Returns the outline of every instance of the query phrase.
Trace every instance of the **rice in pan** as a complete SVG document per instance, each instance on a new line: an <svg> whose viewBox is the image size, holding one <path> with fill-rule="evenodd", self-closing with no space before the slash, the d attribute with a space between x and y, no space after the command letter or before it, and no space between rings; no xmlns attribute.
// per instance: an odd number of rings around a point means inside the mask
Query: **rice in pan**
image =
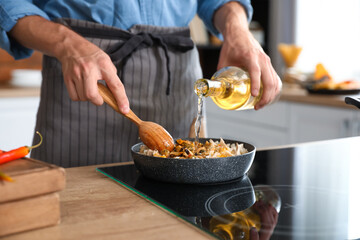
<svg viewBox="0 0 360 240"><path fill-rule="evenodd" d="M232 156L241 155L247 153L248 151L243 144L235 143L230 144L226 144L224 140L220 137L220 141L214 141L211 139L203 144L198 142L195 142L187 140L177 139L173 151L166 150L160 153L156 150L152 150L143 144L140 148L140 153L149 156L159 157L166 158L189 159L213 158L228 157Z"/></svg>

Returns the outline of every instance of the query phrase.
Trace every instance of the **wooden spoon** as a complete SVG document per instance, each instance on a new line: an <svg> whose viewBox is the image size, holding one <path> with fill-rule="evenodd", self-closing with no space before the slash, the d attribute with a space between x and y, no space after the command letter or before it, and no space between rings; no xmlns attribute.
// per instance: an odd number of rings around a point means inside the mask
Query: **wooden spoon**
<svg viewBox="0 0 360 240"><path fill-rule="evenodd" d="M139 130L139 134L140 138L145 145L149 148L153 150L157 149L160 153L165 150L172 151L174 147L174 141L171 135L160 125L153 122L147 121L143 121L134 114L132 110L131 110L126 114L121 113L119 109L116 101L113 95L109 89L104 85L98 82L99 93L103 98L105 102L113 108L116 112L120 113L132 121L138 126Z"/></svg>

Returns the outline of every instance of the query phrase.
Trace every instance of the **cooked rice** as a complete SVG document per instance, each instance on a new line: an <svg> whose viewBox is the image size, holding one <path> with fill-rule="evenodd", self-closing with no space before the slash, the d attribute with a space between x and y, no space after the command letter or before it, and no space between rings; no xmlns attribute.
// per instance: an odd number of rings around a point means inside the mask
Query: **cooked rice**
<svg viewBox="0 0 360 240"><path fill-rule="evenodd" d="M220 141L214 141L211 139L203 144L198 142L193 142L188 140L184 140L180 139L176 140L176 144L172 153L166 150L160 153L156 150L152 150L143 144L140 148L140 153L149 156L168 158L186 159L207 158L213 158L228 157L232 156L241 155L247 153L248 151L243 144L235 143L230 144L226 144L222 138L220 138Z"/></svg>

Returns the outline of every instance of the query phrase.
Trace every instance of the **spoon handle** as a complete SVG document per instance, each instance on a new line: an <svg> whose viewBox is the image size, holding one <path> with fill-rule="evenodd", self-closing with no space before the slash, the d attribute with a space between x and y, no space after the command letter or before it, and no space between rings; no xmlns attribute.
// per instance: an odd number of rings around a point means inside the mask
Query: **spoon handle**
<svg viewBox="0 0 360 240"><path fill-rule="evenodd" d="M101 95L106 103L110 106L117 112L123 115L135 123L135 124L139 126L141 124L142 120L136 116L136 115L131 109L128 114L123 114L119 109L116 101L113 95L109 89L109 88L102 84L98 82L98 87L100 95Z"/></svg>

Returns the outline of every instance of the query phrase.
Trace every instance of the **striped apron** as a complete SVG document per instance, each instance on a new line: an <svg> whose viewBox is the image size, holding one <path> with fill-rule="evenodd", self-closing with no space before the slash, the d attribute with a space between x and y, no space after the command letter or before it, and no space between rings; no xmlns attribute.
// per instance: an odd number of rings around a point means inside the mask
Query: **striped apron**
<svg viewBox="0 0 360 240"><path fill-rule="evenodd" d="M152 121L159 124L169 131L174 138L187 137L192 120L196 117L197 97L193 90L193 82L202 76L197 49L182 46L183 43L172 36L190 37L189 28L163 27L136 25L127 32L118 28L81 20L61 19L57 21L84 35L86 39L95 44L109 54L118 70L118 74L125 87L131 108L143 121ZM128 119L116 112L106 104L96 106L89 102L78 102L70 100L63 78L61 64L57 59L44 55L42 74L41 99L37 115L36 130L43 134L44 141L41 147L32 150L31 157L63 167L70 167L131 161L130 147L140 141L137 126ZM138 39L131 41L127 39L129 36ZM87 34L86 32L97 32L102 34ZM34 135L34 142L38 142L38 137ZM152 34L151 40L148 33ZM119 46L125 46L119 50ZM172 35L167 39L168 34Z"/></svg>

